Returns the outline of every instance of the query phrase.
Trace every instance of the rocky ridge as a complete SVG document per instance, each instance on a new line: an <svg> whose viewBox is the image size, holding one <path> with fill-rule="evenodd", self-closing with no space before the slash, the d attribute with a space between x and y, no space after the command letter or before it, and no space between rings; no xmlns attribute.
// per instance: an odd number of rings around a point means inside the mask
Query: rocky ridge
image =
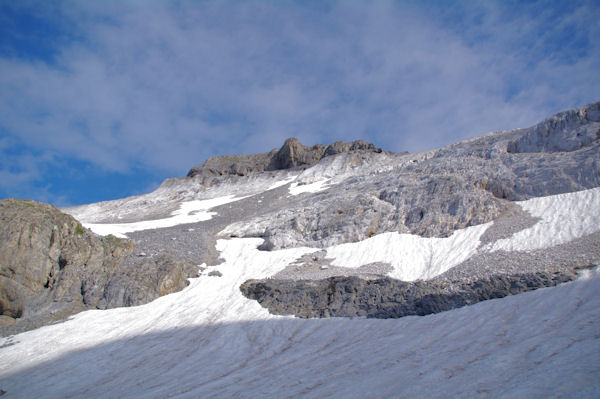
<svg viewBox="0 0 600 399"><path fill-rule="evenodd" d="M352 151L366 151L378 153L384 152L380 148L376 148L374 144L359 140L349 143L339 141L325 146L319 144L312 146L303 146L297 138L288 138L280 149L274 149L268 153L248 155L235 155L214 157L209 159L202 164L194 166L188 173L188 178L197 176L206 177L229 175L243 176L253 173L286 169L304 169L316 164L325 157Z"/></svg>

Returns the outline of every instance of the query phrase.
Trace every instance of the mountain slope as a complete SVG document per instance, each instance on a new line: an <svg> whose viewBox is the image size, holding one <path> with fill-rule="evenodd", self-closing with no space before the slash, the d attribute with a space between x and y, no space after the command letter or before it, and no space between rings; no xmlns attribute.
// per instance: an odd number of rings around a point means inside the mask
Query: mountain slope
<svg viewBox="0 0 600 399"><path fill-rule="evenodd" d="M357 148L321 157L313 164L285 164L292 167L240 171L235 162L249 163L247 158L227 158L226 173L202 173L166 181L153 194L65 209L94 231L128 236L146 256L130 256L125 263L134 268L142 258L153 259L166 250L201 266L201 273L184 289L141 306L81 312L64 322L0 339L0 388L9 397L481 397L595 397L600 389L599 263L600 259L600 102L579 109L563 112L527 129L493 133L438 150L415 154L396 154ZM436 314L389 319L341 318L305 319L275 315L239 290L255 281L273 290L272 300L288 310L278 313L307 315L303 299L317 299L324 293L311 291L336 275L338 279L404 280L402 284L433 287L435 294L454 293L501 276L510 294L515 276L544 274L561 281L580 278L558 286L487 301ZM327 316L335 303L347 310L371 305L373 297L345 287L318 299L315 316ZM288 281L307 286L291 295L276 285ZM522 292L531 288L526 278Z"/></svg>
<svg viewBox="0 0 600 399"><path fill-rule="evenodd" d="M275 397L462 397L595 397L600 385L597 378L600 355L598 315L600 276L595 270L584 279L562 285L429 316L382 320L374 319L299 319L271 316L263 309L240 295L232 302L231 279L225 285L220 278L196 279L188 289L135 308L83 312L64 324L46 327L3 340L0 387L11 397Z"/></svg>

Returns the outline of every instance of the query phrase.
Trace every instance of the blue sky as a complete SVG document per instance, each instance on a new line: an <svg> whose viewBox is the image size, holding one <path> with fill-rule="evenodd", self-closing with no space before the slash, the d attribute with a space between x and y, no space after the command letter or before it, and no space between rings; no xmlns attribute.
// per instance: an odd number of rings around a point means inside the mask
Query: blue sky
<svg viewBox="0 0 600 399"><path fill-rule="evenodd" d="M417 151L436 148L495 130L526 127L558 111L600 100L600 1L455 1L296 2L280 1L16 1L0 1L0 197L30 198L62 206L93 202L149 192L167 177L184 176L191 167L214 155L263 152L280 146L287 137L296 136L306 145L363 139L391 151Z"/></svg>

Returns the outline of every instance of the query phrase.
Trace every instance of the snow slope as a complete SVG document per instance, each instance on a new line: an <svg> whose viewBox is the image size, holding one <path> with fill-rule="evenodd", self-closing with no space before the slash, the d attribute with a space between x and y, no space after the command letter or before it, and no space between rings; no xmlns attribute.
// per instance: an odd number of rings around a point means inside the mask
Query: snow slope
<svg viewBox="0 0 600 399"><path fill-rule="evenodd" d="M430 398L517 397L539 398L554 397L594 398L600 389L600 326L598 322L600 303L600 274L596 269L586 278L557 287L486 302L452 311L429 316L382 320L368 319L296 319L268 316L255 306L255 320L245 319L198 324L200 319L223 310L231 316L237 305L219 302L213 311L208 311L209 304L197 304L193 287L139 308L86 312L63 324L47 327L3 341L0 387L7 392L6 397L189 398L228 398L239 397L292 398L296 397L399 398L426 397Z"/></svg>
<svg viewBox="0 0 600 399"><path fill-rule="evenodd" d="M547 397L551 396L594 397L600 389L600 271L596 269L578 281L517 296L494 300L436 315L385 320L361 319L300 319L271 315L256 302L243 297L238 287L247 279L270 277L315 248L298 248L269 252L256 249L263 240L255 238L219 240L216 246L225 262L216 267L223 277L200 276L185 289L138 307L83 312L61 323L0 340L0 389L7 391L6 397L144 397L320 397ZM523 237L517 233L508 240L533 246L550 245L562 226L572 238L599 229L594 217L600 213L598 206L599 189L585 191L524 202L520 205L539 216L541 228L532 227ZM424 264L421 275L435 274L452 263L486 229L483 225L456 232L453 236L416 247L430 252L437 261ZM385 236L339 252L350 253L358 247L362 253L375 253ZM435 255L436 247L450 251L446 257ZM195 216L183 209L181 221ZM393 262L394 253L380 259Z"/></svg>
<svg viewBox="0 0 600 399"><path fill-rule="evenodd" d="M534 217L542 219L532 227L517 233L508 239L499 240L491 246L490 250L523 251L539 249L562 244L600 230L600 188L545 197L535 198L525 201L515 202Z"/></svg>

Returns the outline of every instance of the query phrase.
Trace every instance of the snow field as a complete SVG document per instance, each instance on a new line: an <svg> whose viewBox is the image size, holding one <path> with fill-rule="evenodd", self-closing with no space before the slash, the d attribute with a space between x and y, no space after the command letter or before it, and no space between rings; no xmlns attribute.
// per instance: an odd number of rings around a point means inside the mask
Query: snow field
<svg viewBox="0 0 600 399"><path fill-rule="evenodd" d="M371 319L301 319L274 317L246 306L239 307L221 301L225 297L234 302L233 291L218 283L218 278L204 278L217 286L210 291L196 279L188 289L136 308L85 312L66 322L0 340L0 385L9 397L62 397L197 398L245 397L312 398L337 397L351 398L426 397L566 397L594 398L600 386L598 378L600 354L598 312L600 308L600 272L596 269L580 280L555 287L482 303L430 316L383 320ZM247 261L247 256L235 255L245 247L239 243L239 247L226 249L229 257ZM255 313L251 320L230 319L235 311ZM196 311L213 306L209 314L216 318L211 320ZM218 319L221 309L227 310L229 321Z"/></svg>

